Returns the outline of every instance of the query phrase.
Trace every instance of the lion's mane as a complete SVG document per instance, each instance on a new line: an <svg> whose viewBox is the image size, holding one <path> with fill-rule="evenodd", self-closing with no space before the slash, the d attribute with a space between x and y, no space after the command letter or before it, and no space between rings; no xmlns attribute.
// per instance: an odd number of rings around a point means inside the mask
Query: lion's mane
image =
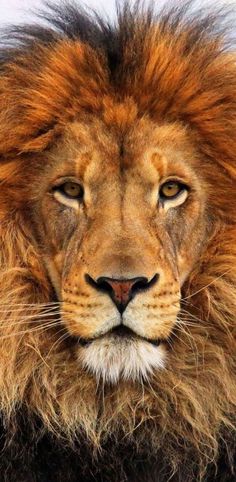
<svg viewBox="0 0 236 482"><path fill-rule="evenodd" d="M236 202L236 67L233 40L227 36L230 27L227 15L221 11L215 16L210 13L193 13L193 3L183 4L157 15L136 5L131 11L127 5L119 12L117 25L113 26L72 6L54 7L44 16L49 24L19 27L11 30L11 41L5 40L1 51L0 102L0 177L1 181L0 198L0 405L5 442L1 462L10 480L15 480L10 472L24 452L23 446L33 455L25 439L20 446L15 441L20 430L27 426L35 446L50 433L55 446L65 445L79 454L82 438L90 454L102 465L103 449L111 471L105 480L116 480L111 467L117 467L118 459L130 459L135 468L135 456L153 461L152 476L148 479L144 473L140 480L166 480L173 474L173 480L216 480L215 470L223 452L227 454L224 463L233 470L236 393ZM50 327L50 313L40 305L52 301L54 295L40 259L40 251L35 242L27 214L25 186L35 175L34 160L51 145L67 123L86 112L103 117L108 126L113 123L124 132L127 121L120 108L119 119L113 116L114 91L117 101L135 102L140 116L147 114L156 121L181 122L189 128L197 141L202 160L198 166L207 178L214 181L209 203L209 222L212 229L201 258L183 287L183 317L191 321L191 326L173 334L173 353L165 371L156 374L150 385L141 386L122 384L116 392L110 387L97 387L93 378L80 372L70 349L59 343L57 331ZM43 316L49 319L46 335L39 323ZM130 470L123 467L117 480L125 480ZM17 446L14 462L8 457L12 446ZM74 480L68 469L67 479L56 477L51 480ZM18 482L29 479L18 470ZM125 446L133 449L127 455ZM212 471L208 477L208 465ZM100 472L95 472L98 481Z"/></svg>

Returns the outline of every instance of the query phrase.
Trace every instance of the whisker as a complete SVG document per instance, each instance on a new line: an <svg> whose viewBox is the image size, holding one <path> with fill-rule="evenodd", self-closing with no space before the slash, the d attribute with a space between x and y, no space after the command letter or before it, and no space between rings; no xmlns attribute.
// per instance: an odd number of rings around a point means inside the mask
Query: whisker
<svg viewBox="0 0 236 482"><path fill-rule="evenodd" d="M179 331L184 333L188 335L190 338L195 339L193 334L190 333L188 329L188 324L185 323L180 321L178 325L175 326L175 328ZM185 327L188 331L186 333ZM192 326L196 326L194 325L189 325Z"/></svg>
<svg viewBox="0 0 236 482"><path fill-rule="evenodd" d="M5 316L2 315L2 317L0 319L2 318L3 321L12 320L16 320L14 321L21 320L28 320L32 319L33 320L37 318L53 317L53 316L65 314L63 311L59 310L60 311L44 311L34 312L31 314L18 313L16 314L10 312L5 314Z"/></svg>
<svg viewBox="0 0 236 482"><path fill-rule="evenodd" d="M185 343L181 337L177 335L175 331L173 331L171 335L171 336L176 338L187 347L189 348L189 347L186 342ZM168 343L168 338L167 341Z"/></svg>
<svg viewBox="0 0 236 482"><path fill-rule="evenodd" d="M1 306L34 306L46 306L57 305L61 303L63 303L63 301L49 301L46 303L11 303L13 302L7 303L0 303Z"/></svg>
<svg viewBox="0 0 236 482"><path fill-rule="evenodd" d="M56 347L59 346L60 343L71 336L70 335L67 331L66 333L64 332L64 334L57 340L56 341L52 346L46 356L47 359L50 355L53 349L55 350ZM63 329L59 330L59 332L57 333L63 332L61 331L65 331L64 327Z"/></svg>
<svg viewBox="0 0 236 482"><path fill-rule="evenodd" d="M186 306L191 306L195 309L199 311L201 311L201 308L200 308L194 304L190 302L190 301L183 298L182 297L180 301L182 305L182 303Z"/></svg>
<svg viewBox="0 0 236 482"><path fill-rule="evenodd" d="M187 338L188 339L189 339L192 352L195 358L196 373L199 369L199 353L198 348L195 342L194 343L194 338L190 336L190 335L186 330L182 329L179 329L180 333L184 333ZM184 341L183 341L182 337L178 336L179 335L175 332L173 332L172 335L174 337L182 343L188 348L189 348L188 344Z"/></svg>
<svg viewBox="0 0 236 482"><path fill-rule="evenodd" d="M43 331L53 327L54 326L58 326L58 321L61 321L59 320L43 325L22 331L16 332L6 335L0 335L0 341L5 339L22 335L30 334L41 330Z"/></svg>
<svg viewBox="0 0 236 482"><path fill-rule="evenodd" d="M230 272L233 268L230 268L222 274L215 278L209 283L198 290L190 295L186 296L187 297L182 298L183 301L188 299L194 296L202 291L213 284L219 279L220 279Z"/></svg>
<svg viewBox="0 0 236 482"><path fill-rule="evenodd" d="M28 330L33 330L37 328L38 326L42 326L42 327L46 325L46 323L40 323L40 322L32 326L27 324L21 323L11 323L3 325L0 324L0 332L9 328L13 329L19 327L20 325L22 329L24 328ZM61 322L61 318L57 318L53 320L52 319L51 323L57 323ZM49 320L48 322L50 322ZM15 333L14 331L13 333Z"/></svg>
<svg viewBox="0 0 236 482"><path fill-rule="evenodd" d="M37 365L37 369L41 366L43 365L41 364L45 364L50 371L50 367L46 362L42 354L39 349L40 348L38 348L34 346L29 343L26 343L26 347L27 346L32 349L32 350L36 352L36 353L39 357L40 358L42 363L40 363Z"/></svg>
<svg viewBox="0 0 236 482"><path fill-rule="evenodd" d="M6 304L0 303L0 308L2 308L0 311L4 312L5 311L8 309L12 310L10 311L33 310L47 310L52 310L60 306L58 303L56 303L52 305L39 305L41 304L35 305L16 305L12 303L4 303Z"/></svg>
<svg viewBox="0 0 236 482"><path fill-rule="evenodd" d="M181 310L180 315L180 317L182 313L184 315L183 318L179 318L179 320L184 322L186 325L186 323L190 325L190 324L192 321L192 325L190 326L199 326L205 324L209 327L214 327L214 323L211 320L207 319L198 318L197 316L185 310ZM190 317L191 318L191 322L188 318ZM194 323L195 320L198 323ZM189 317L186 319L185 316Z"/></svg>
<svg viewBox="0 0 236 482"><path fill-rule="evenodd" d="M186 316L192 319L192 320L196 320L198 322L202 323L203 321L204 320L198 317L192 313L182 309L180 313L180 315L183 315L183 320L185 320L184 316Z"/></svg>
<svg viewBox="0 0 236 482"><path fill-rule="evenodd" d="M19 323L27 321L36 321L37 323L38 319L40 322L40 319L53 316L53 315L58 316L62 314L61 312L57 312L53 313L45 313L41 314L41 313L31 315L23 316L19 319L18 317L17 321L15 318L6 318L5 323L7 324L11 322L11 320L16 322L16 323L20 322ZM0 321L0 326L2 326L1 323Z"/></svg>
<svg viewBox="0 0 236 482"><path fill-rule="evenodd" d="M196 353L197 355L196 361L198 362L198 348L196 344L194 335L192 334L188 328L188 326L185 322L181 322L181 320L177 320L179 321L179 324L175 327L180 333L184 333L190 341L191 345L191 346ZM193 345L194 342L194 347Z"/></svg>

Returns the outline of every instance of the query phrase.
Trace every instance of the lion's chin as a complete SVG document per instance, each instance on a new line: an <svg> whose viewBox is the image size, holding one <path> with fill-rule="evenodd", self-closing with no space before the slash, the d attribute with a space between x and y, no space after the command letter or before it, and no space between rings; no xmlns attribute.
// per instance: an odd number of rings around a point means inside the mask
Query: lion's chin
<svg viewBox="0 0 236 482"><path fill-rule="evenodd" d="M152 376L155 370L164 368L165 364L166 352L163 345L156 346L147 341L141 339L127 338L122 338L112 335L108 335L93 341L87 345L79 347L78 353L79 361L82 365L84 369L88 371L94 375L98 381L115 384L121 379L126 380L139 381L146 380Z"/></svg>

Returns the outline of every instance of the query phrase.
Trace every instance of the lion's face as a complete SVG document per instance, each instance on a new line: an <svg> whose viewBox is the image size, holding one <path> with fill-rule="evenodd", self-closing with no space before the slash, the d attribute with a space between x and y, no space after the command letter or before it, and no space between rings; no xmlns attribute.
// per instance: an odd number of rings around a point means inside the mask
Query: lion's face
<svg viewBox="0 0 236 482"><path fill-rule="evenodd" d="M121 138L115 131L109 131L102 122L88 120L68 126L66 133L51 150L35 186L31 188L32 208L38 239L43 247L45 264L61 305L62 320L69 334L78 339L77 359L85 368L108 381L116 382L120 377L136 379L141 376L145 377L155 369L163 367L166 357L166 344L178 319L181 287L193 266L200 249L205 230L204 211L205 190L199 174L195 170L196 155L184 129L177 125L166 125L158 126L145 119L133 124Z"/></svg>

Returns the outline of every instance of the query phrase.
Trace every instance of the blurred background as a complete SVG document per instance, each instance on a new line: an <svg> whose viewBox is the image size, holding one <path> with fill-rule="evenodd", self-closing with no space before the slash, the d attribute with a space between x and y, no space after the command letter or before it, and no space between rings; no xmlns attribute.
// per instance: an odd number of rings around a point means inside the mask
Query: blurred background
<svg viewBox="0 0 236 482"><path fill-rule="evenodd" d="M0 0L0 26L3 26L8 23L17 23L26 21L32 17L32 11L36 10L42 6L42 0ZM110 17L114 16L115 8L115 0L82 0L81 3L90 7L95 8L101 13L104 12ZM231 3L236 3L236 0L195 0L195 5L201 7L207 5L215 6L224 3L228 4ZM152 0L154 4L158 6L170 3L170 0ZM75 4L76 2L80 3L80 0L74 0ZM64 0L65 4L68 0ZM179 0L175 0L177 4ZM55 3L59 3L56 0ZM182 0L184 4L185 0ZM53 3L53 0L50 2Z"/></svg>
<svg viewBox="0 0 236 482"><path fill-rule="evenodd" d="M42 0L0 0L0 25L3 25L7 23L14 23L23 22L33 16L31 11L36 10L42 6ZM79 4L80 3L86 4L90 7L98 9L102 13L103 11L109 15L114 15L115 9L115 0L86 0L81 2L77 0ZM53 3L53 0L50 1Z"/></svg>

